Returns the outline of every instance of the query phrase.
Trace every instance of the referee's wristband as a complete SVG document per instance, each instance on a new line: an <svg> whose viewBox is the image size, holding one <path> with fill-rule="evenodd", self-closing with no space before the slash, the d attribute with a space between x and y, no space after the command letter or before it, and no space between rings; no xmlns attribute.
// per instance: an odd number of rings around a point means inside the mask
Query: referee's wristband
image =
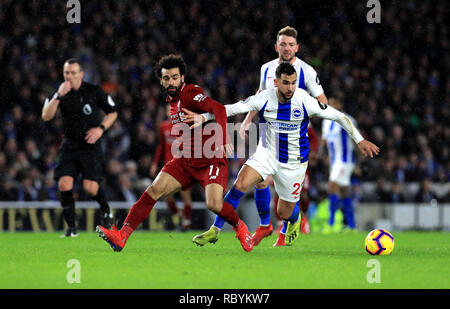
<svg viewBox="0 0 450 309"><path fill-rule="evenodd" d="M106 127L102 124L100 124L99 127L105 132L106 131Z"/></svg>

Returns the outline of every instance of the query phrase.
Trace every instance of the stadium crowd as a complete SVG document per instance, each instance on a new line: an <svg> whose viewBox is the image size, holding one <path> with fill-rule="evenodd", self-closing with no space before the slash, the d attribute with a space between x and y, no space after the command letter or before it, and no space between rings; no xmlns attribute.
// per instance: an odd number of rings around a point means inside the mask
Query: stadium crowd
<svg viewBox="0 0 450 309"><path fill-rule="evenodd" d="M84 62L86 81L101 85L119 106L119 117L101 141L107 156L105 179L108 199L134 202L150 180L149 171L156 148L158 127L165 118L165 108L158 81L154 75L153 66L162 55L173 53L182 54L188 66L187 82L199 84L213 98L223 104L230 104L255 93L259 83L259 69L262 64L277 57L273 47L277 31L288 24L299 31L300 50L298 56L312 65L318 73L327 97L339 97L345 104L345 111L354 116L362 133L381 147L382 153L376 160L360 159L355 175L357 182L376 181L377 187L373 199L381 201L399 200L399 190L408 182L428 182L448 183L450 179L450 114L449 35L445 20L448 5L446 1L404 1L393 4L383 2L380 24L369 24L366 19L367 9L365 1L322 1L315 6L286 1L231 0L225 5L219 2L187 1L90 1L81 3L81 23L69 24L66 19L67 8L64 1L5 0L0 2L0 63L3 70L0 82L1 104L0 119L0 200L20 201L57 200L58 188L52 177L62 133L61 118L44 124L40 116L45 98L53 94L62 80L62 65L67 58L78 57ZM313 188L328 180L328 157L322 155L310 163ZM245 159L231 159L230 182L234 178ZM416 197L400 193L402 201L416 201ZM313 127L320 132L320 120L312 120ZM439 199L450 202L449 194ZM243 121L243 116L233 118L235 122ZM202 199L200 190L193 199Z"/></svg>

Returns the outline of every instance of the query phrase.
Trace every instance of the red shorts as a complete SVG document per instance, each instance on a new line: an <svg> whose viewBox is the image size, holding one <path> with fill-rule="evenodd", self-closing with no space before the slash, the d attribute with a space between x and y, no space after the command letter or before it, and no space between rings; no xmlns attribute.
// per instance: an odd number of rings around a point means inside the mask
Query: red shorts
<svg viewBox="0 0 450 309"><path fill-rule="evenodd" d="M302 192L305 192L309 190L310 184L310 178L309 171L307 168L307 171L305 175L305 178L303 184Z"/></svg>
<svg viewBox="0 0 450 309"><path fill-rule="evenodd" d="M228 176L228 162L225 160L204 160L180 158L174 158L165 164L161 171L167 173L176 179L182 186L182 190L186 190L193 186L195 183L199 183L204 188L209 184L216 183L222 186L225 190L227 186Z"/></svg>

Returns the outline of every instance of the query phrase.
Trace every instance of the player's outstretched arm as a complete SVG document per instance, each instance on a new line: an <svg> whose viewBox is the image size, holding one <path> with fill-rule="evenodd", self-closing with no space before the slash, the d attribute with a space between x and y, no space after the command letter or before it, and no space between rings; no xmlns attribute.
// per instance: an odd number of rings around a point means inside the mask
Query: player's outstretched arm
<svg viewBox="0 0 450 309"><path fill-rule="evenodd" d="M251 111L249 112L248 112L244 120L239 129L239 134L242 139L245 139L247 136L247 132L252 122L252 120L257 113L259 111Z"/></svg>
<svg viewBox="0 0 450 309"><path fill-rule="evenodd" d="M184 122L193 124L189 127L192 129L199 126L203 123L209 121L213 119L212 115L209 113L198 114L184 108L183 109L184 113L185 111L185 118ZM257 111L250 111L246 116L239 130L239 134L243 140L247 135L246 131L248 131L248 129L252 122L252 120L257 113Z"/></svg>
<svg viewBox="0 0 450 309"><path fill-rule="evenodd" d="M244 101L240 101L233 104L229 104L225 105L225 108L227 117L233 116L238 114L247 113L251 111L259 111L266 102L262 100L256 95L248 98ZM185 120L182 122L189 123L193 123L190 128L195 128L205 122L215 119L215 116L210 112L204 113L200 115L193 112L184 108L182 109L185 113Z"/></svg>
<svg viewBox="0 0 450 309"><path fill-rule="evenodd" d="M215 119L215 115L209 112L201 114L196 113L189 110L185 108L182 108L183 112L185 113L183 122L188 123L193 123L190 127L191 129L199 126L203 123ZM225 105L225 108L227 116L233 116L240 113L245 113L250 111L248 106L244 104L241 101L234 104Z"/></svg>
<svg viewBox="0 0 450 309"><path fill-rule="evenodd" d="M378 146L367 140L365 140L349 118L343 113L339 111L328 105L324 105L324 104L316 100L312 100L308 99L307 110L311 116L316 116L334 121L335 121L341 125L354 141L357 145L363 156L373 158L374 155L378 155L380 150Z"/></svg>

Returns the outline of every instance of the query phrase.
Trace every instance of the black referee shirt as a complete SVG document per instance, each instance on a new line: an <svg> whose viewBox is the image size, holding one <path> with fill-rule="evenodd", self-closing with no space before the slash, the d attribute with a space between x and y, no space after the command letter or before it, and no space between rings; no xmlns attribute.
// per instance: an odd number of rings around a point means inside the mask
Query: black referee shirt
<svg viewBox="0 0 450 309"><path fill-rule="evenodd" d="M80 146L89 145L85 140L86 133L90 128L99 126L103 118L101 112L101 110L107 114L118 111L116 105L110 96L100 87L83 81L79 89L70 91L64 96L60 98L59 107L63 117L64 137L69 143Z"/></svg>

